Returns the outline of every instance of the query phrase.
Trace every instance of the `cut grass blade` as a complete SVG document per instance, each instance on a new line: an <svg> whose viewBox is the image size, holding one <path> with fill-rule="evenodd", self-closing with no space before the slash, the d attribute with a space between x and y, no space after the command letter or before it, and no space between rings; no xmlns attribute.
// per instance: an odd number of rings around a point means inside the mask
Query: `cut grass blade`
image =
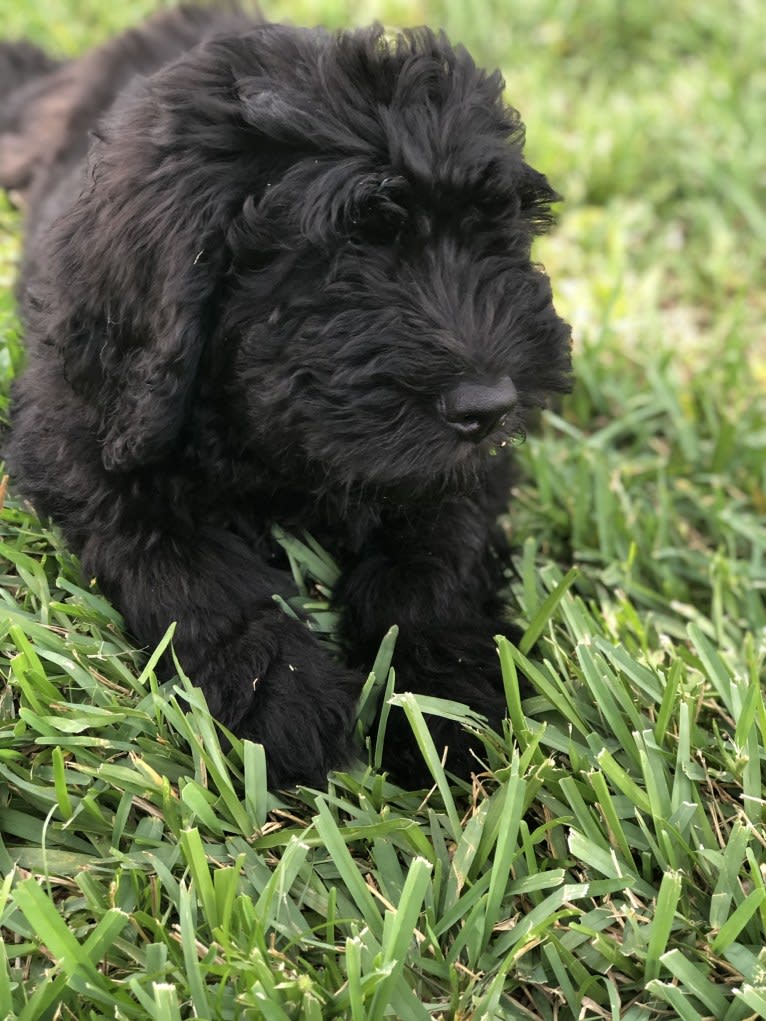
<svg viewBox="0 0 766 1021"><path fill-rule="evenodd" d="M538 608L526 629L519 643L519 650L526 655L535 645L557 607L577 578L579 571L575 568L571 568L567 573L543 601Z"/></svg>
<svg viewBox="0 0 766 1021"><path fill-rule="evenodd" d="M449 782L424 717L421 704L428 705L431 711L454 716L449 703L438 699L425 699L409 692L393 696L390 704L400 706L405 713L422 756L443 799L452 830L453 838L458 839L460 831L459 817Z"/></svg>
<svg viewBox="0 0 766 1021"><path fill-rule="evenodd" d="M648 982L660 976L660 958L666 951L682 889L683 881L681 874L667 871L662 878L654 912L651 922L645 964L645 976Z"/></svg>

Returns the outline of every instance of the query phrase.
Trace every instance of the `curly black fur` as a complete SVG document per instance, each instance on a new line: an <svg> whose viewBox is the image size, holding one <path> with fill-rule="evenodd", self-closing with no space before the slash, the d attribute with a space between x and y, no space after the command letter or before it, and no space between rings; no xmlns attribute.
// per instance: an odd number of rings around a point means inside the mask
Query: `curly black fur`
<svg viewBox="0 0 766 1021"><path fill-rule="evenodd" d="M64 74L70 86L70 115L56 151L39 163L39 143L29 142L26 176L29 225L20 295L30 357L14 393L8 461L18 486L61 530L142 642L154 643L175 619L177 655L224 725L266 746L272 785L321 780L329 768L343 763L362 677L386 628L398 622L397 687L468 702L498 726L505 708L492 634L508 630L497 593L507 549L495 522L508 497L509 459L501 441L523 430L526 412L570 382L569 330L554 312L548 278L530 260L531 239L548 225L553 190L522 158L523 128L517 112L502 103L503 80L478 68L467 52L426 28L388 37L380 27L337 34L248 21L242 14L179 9L24 87L14 100L16 139L36 140L35 116ZM335 595L342 614L347 665L332 661L305 627L283 616L271 597L290 590L290 579L269 536L274 521L291 530L307 529L339 556L343 573ZM443 400L461 383L511 378L519 400L480 443L446 421ZM466 774L473 764L467 735L445 721L433 722L435 740L449 746L450 766ZM406 779L420 774L403 725L393 724L388 761ZM97 132L85 160L82 124Z"/></svg>

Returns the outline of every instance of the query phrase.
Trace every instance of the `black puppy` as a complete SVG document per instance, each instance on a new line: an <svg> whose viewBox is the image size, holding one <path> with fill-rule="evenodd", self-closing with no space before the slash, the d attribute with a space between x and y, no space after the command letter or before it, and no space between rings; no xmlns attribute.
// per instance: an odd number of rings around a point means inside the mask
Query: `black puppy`
<svg viewBox="0 0 766 1021"><path fill-rule="evenodd" d="M569 329L554 312L548 278L529 260L532 237L548 225L553 190L522 158L523 125L503 100L502 77L479 70L467 52L426 28L388 37L381 28L337 34L254 22L241 14L182 9L164 14L80 60L52 68L43 65L4 100L0 123L0 183L20 193L29 213L19 297L29 350L28 366L15 387L8 461L19 490L56 523L141 641L153 644L176 619L176 653L225 726L266 746L272 785L322 780L327 770L344 762L362 678L387 627L400 624L396 687L467 702L498 726L505 705L492 635L508 630L497 593L507 552L496 519L510 491L507 439L523 431L526 411L569 385ZM308 530L339 558L343 573L334 598L342 609L346 665L333 662L303 625L284 616L271 597L290 590L289 576L269 535L273 522L293 531ZM456 771L470 771L469 737L455 725L435 719L433 735ZM402 724L389 735L388 763L410 779L416 760Z"/></svg>

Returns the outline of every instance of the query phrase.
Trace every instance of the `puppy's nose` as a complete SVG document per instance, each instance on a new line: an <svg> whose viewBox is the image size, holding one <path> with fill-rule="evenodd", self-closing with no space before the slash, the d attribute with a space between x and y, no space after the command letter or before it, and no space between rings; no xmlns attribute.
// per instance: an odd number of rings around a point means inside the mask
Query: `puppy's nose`
<svg viewBox="0 0 766 1021"><path fill-rule="evenodd" d="M462 382L442 396L440 403L440 410L445 420L455 432L465 439L478 442L490 434L518 402L518 393L509 376L492 383Z"/></svg>

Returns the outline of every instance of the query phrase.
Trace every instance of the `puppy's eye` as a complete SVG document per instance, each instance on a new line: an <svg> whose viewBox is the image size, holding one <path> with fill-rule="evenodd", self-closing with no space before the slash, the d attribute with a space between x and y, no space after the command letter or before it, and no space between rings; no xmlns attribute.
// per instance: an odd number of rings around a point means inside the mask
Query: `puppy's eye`
<svg viewBox="0 0 766 1021"><path fill-rule="evenodd" d="M371 202L361 214L357 230L364 240L375 243L389 243L397 240L401 234L407 222L408 217L407 210L389 201L383 202Z"/></svg>
<svg viewBox="0 0 766 1021"><path fill-rule="evenodd" d="M350 232L353 237L366 242L383 244L395 242L400 236L409 223L410 217L407 200L408 192L406 184L402 178L392 177L380 181L355 206L351 215Z"/></svg>
<svg viewBox="0 0 766 1021"><path fill-rule="evenodd" d="M506 180L488 182L479 190L470 196L469 201L478 215L485 219L497 221L509 218L515 218L518 213L520 204L517 190Z"/></svg>

